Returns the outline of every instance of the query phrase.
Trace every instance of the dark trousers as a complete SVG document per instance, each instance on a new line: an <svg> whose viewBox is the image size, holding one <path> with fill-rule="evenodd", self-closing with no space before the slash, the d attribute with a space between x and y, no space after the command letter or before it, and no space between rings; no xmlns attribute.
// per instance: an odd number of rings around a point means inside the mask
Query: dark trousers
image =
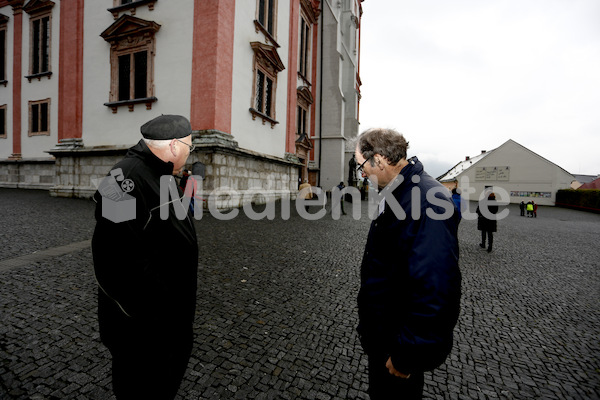
<svg viewBox="0 0 600 400"><path fill-rule="evenodd" d="M485 247L486 239L486 235L487 233L488 241L488 248L490 248L491 249L493 245L493 232L489 231L482 230L481 233L481 241L482 247Z"/></svg>
<svg viewBox="0 0 600 400"><path fill-rule="evenodd" d="M368 392L371 400L421 400L424 384L424 373L412 373L408 379L400 378L390 374L386 366L387 356L368 356L369 366L369 387Z"/></svg>
<svg viewBox="0 0 600 400"><path fill-rule="evenodd" d="M152 347L140 346L129 346L111 350L112 358L112 381L114 394L118 400L171 400L175 398L187 367L188 361L191 354L191 345L187 346L180 343L174 343L170 345L160 344Z"/></svg>

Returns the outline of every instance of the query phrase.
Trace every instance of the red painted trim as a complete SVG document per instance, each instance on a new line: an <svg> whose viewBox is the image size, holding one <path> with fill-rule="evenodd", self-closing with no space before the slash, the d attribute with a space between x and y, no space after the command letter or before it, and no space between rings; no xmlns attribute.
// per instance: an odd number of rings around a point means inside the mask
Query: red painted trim
<svg viewBox="0 0 600 400"><path fill-rule="evenodd" d="M8 0L0 0L0 7L3 7L8 5Z"/></svg>
<svg viewBox="0 0 600 400"><path fill-rule="evenodd" d="M21 134L22 136L21 111L22 108L21 103L21 88L23 76L22 71L22 52L23 48L22 41L22 34L23 18L22 9L15 9L13 27L14 25L13 66L13 78L12 82L13 88L13 119L12 123L13 127L13 153L11 158L21 158Z"/></svg>
<svg viewBox="0 0 600 400"><path fill-rule="evenodd" d="M312 26L313 35L312 50L312 73L311 80L312 86L311 90L312 94L314 100L311 106L311 130L310 130L313 135L316 133L316 110L317 88L317 74L318 48L318 23ZM311 140L313 147L310 151L310 160L315 160L315 151L314 144L315 140Z"/></svg>
<svg viewBox="0 0 600 400"><path fill-rule="evenodd" d="M83 22L84 0L73 0L69 2L63 0L60 4L60 31L58 107L58 141L67 138L82 138L83 81Z"/></svg>
<svg viewBox="0 0 600 400"><path fill-rule="evenodd" d="M296 134L297 90L298 68L298 52L300 5L299 0L290 0L290 19L288 67L287 109L286 124L286 152L296 154L295 143Z"/></svg>
<svg viewBox="0 0 600 400"><path fill-rule="evenodd" d="M214 129L222 132L231 133L233 72L232 62L233 58L235 14L235 0L194 0L193 55L191 85L191 99L190 122L194 130L201 130Z"/></svg>

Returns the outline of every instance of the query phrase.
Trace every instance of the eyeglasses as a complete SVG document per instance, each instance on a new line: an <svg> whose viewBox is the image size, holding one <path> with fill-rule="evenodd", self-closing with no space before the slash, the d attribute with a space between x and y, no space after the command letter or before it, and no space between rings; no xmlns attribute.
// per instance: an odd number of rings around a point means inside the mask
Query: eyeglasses
<svg viewBox="0 0 600 400"><path fill-rule="evenodd" d="M361 174L364 173L364 169L363 168L367 161L368 161L373 157L371 156L366 159L365 160L361 165L356 168L357 172Z"/></svg>
<svg viewBox="0 0 600 400"><path fill-rule="evenodd" d="M190 154L195 149L195 145L190 145L178 139L174 139L184 144L189 147Z"/></svg>

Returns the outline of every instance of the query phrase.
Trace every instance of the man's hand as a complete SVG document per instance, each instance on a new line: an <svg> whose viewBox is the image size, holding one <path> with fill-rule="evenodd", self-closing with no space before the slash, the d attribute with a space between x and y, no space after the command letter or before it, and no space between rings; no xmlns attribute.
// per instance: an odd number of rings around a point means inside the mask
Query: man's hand
<svg viewBox="0 0 600 400"><path fill-rule="evenodd" d="M410 374L404 374L395 369L392 363L391 357L389 357L386 363L386 367L387 367L390 374L404 379L408 379L410 376Z"/></svg>

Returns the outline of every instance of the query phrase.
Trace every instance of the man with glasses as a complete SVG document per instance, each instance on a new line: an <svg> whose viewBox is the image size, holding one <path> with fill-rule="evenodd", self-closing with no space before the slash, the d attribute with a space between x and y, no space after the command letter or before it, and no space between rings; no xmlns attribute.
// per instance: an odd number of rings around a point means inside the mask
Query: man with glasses
<svg viewBox="0 0 600 400"><path fill-rule="evenodd" d="M111 206L111 199L103 197L101 190L95 194L97 223L92 241L92 248L95 273L98 283L98 314L101 340L111 352L113 390L117 399L171 399L175 397L185 372L193 344L193 325L196 301L198 252L196 233L190 214L184 219L179 221L174 210L178 202L170 202L168 219L150 218L152 211L160 208L160 182L162 176L179 174L193 149L190 123L184 116L162 115L141 126L142 139L128 151L125 158L112 167L116 181L129 182L123 189L135 200L135 218L118 222L105 216L105 207Z"/></svg>
<svg viewBox="0 0 600 400"><path fill-rule="evenodd" d="M355 153L359 173L378 186L383 197L377 218L372 221L361 266L361 285L358 297L359 325L357 329L369 364L369 392L371 399L421 399L424 385L424 371L433 370L443 363L452 348L453 332L459 313L461 289L461 277L458 265L459 250L457 236L458 214L445 188L423 170L423 166L416 157L407 160L408 143L400 133L390 129L370 129L359 136Z"/></svg>

